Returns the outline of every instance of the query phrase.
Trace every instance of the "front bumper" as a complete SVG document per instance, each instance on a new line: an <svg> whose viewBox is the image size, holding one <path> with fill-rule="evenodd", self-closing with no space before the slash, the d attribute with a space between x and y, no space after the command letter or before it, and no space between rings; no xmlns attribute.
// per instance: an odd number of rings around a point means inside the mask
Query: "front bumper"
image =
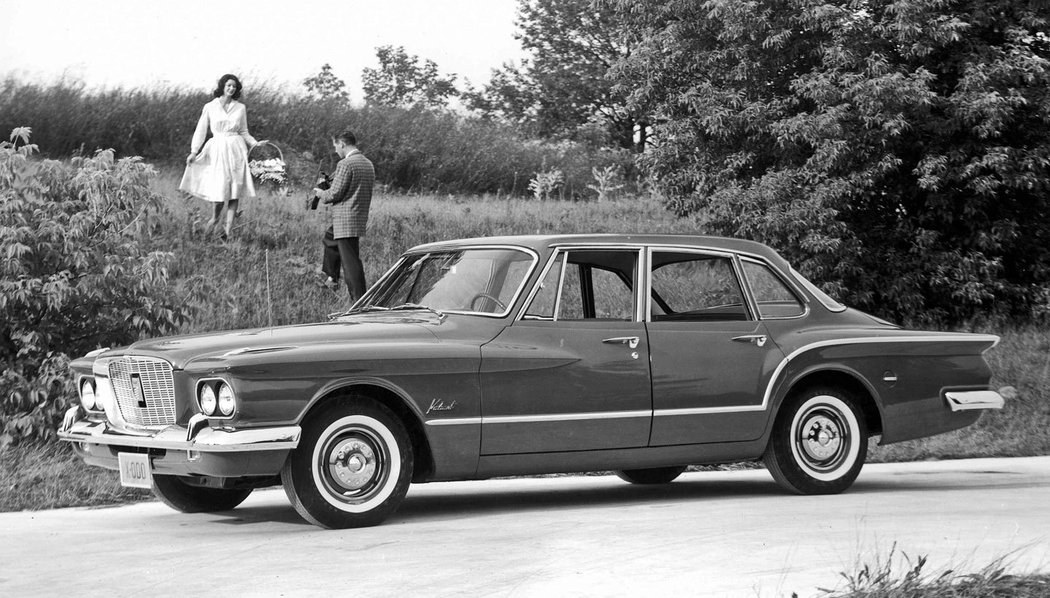
<svg viewBox="0 0 1050 598"><path fill-rule="evenodd" d="M199 415L192 417L187 427L172 425L158 431L134 432L116 430L108 422L83 420L79 407L72 407L66 413L57 437L64 441L153 449L193 451L198 452L237 452L283 450L290 450L297 447L301 431L300 426L287 426L264 428L232 430L208 427L206 417Z"/></svg>
<svg viewBox="0 0 1050 598"><path fill-rule="evenodd" d="M174 425L159 430L142 432L118 430L107 422L84 420L80 408L75 407L68 410L58 434L59 439L73 443L76 451L88 464L111 469L118 469L118 453L123 452L139 452L149 454L153 473L168 475L197 475L232 478L273 475L279 471L288 453L298 445L301 432L300 426L284 426L265 428L235 430L209 427L207 417L199 415L192 418L186 427Z"/></svg>

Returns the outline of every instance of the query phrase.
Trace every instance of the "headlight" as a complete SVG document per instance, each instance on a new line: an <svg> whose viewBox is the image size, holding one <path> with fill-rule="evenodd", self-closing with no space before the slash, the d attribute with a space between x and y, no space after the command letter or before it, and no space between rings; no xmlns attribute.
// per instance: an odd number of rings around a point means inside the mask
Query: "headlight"
<svg viewBox="0 0 1050 598"><path fill-rule="evenodd" d="M220 383L218 394L218 407L223 416L230 416L234 413L235 407L235 397L231 387L225 383Z"/></svg>
<svg viewBox="0 0 1050 598"><path fill-rule="evenodd" d="M215 414L217 403L215 392L210 384L205 383L200 386L199 397L199 402L203 413L210 416Z"/></svg>
<svg viewBox="0 0 1050 598"><path fill-rule="evenodd" d="M85 410L91 411L97 409L99 406L96 400L93 383L90 379L85 379L81 386L81 403Z"/></svg>

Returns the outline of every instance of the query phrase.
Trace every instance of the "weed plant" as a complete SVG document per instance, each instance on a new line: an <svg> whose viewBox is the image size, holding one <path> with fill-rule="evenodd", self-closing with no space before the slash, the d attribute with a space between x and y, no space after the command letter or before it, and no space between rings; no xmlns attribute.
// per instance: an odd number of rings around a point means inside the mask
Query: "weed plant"
<svg viewBox="0 0 1050 598"><path fill-rule="evenodd" d="M821 589L823 598L984 598L988 597L1005 598L1043 598L1050 594L1050 575L1024 574L1006 574L1008 557L998 558L974 573L965 573L962 566L945 568L938 571L930 571L927 566L927 556L911 557L894 546L886 557L875 557L874 562L860 562L851 570L839 574L844 586L842 590Z"/></svg>

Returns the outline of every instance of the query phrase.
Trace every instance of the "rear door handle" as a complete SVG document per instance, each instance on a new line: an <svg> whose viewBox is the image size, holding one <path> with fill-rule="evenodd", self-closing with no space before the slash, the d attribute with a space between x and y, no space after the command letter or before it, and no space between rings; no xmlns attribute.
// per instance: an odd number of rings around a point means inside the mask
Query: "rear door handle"
<svg viewBox="0 0 1050 598"><path fill-rule="evenodd" d="M638 347L640 341L639 337L629 336L625 337L616 337L603 339L602 342L609 344L625 344L629 346L629 348L634 349Z"/></svg>
<svg viewBox="0 0 1050 598"><path fill-rule="evenodd" d="M731 340L738 342L744 342L753 343L759 347L763 347L767 340L766 335L758 334L748 334L750 335L745 335L734 337Z"/></svg>

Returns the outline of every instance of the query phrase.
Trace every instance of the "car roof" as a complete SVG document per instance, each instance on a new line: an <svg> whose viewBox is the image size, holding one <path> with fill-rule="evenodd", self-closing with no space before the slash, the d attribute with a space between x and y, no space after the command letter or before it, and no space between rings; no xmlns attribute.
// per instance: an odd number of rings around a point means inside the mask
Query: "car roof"
<svg viewBox="0 0 1050 598"><path fill-rule="evenodd" d="M527 247L538 252L557 246L586 245L641 245L712 249L752 255L763 258L786 270L789 265L774 250L764 244L749 240L702 235L666 234L551 234L547 235L526 235L483 237L452 240L423 244L408 251L415 252L483 245L495 245Z"/></svg>

